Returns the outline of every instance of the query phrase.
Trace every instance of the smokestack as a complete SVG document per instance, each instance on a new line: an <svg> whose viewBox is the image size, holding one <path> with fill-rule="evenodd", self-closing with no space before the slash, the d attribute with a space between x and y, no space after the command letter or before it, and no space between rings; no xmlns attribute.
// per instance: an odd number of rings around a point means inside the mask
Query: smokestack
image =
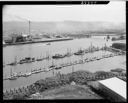
<svg viewBox="0 0 128 103"><path fill-rule="evenodd" d="M30 19L29 21L29 36L31 32L30 29Z"/></svg>

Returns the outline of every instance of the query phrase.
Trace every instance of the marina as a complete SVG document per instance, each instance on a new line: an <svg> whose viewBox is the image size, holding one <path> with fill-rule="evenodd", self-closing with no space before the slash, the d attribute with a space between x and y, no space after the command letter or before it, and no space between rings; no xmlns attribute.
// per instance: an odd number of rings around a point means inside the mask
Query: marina
<svg viewBox="0 0 128 103"><path fill-rule="evenodd" d="M125 52L124 54L119 50L113 51L113 49L114 48L110 47L110 42L106 42L100 37L101 40L103 40L103 44L101 45L94 45L92 41L92 40L96 38L79 39L73 40L72 41L77 41L81 42L83 40L84 43L90 39L91 40L87 47L85 49L85 46L81 47L79 46L75 49L76 48L68 47L69 49L65 48L64 52L62 49L61 53L54 52L56 53L52 54L49 54L50 50L49 46L51 46L51 45L46 45L48 46L47 49L48 52L46 54L45 50L44 53L37 53L40 55L33 55L31 58L30 54L25 57L21 59L18 58L18 56L14 56L14 61L15 62L9 63L14 65L7 65L4 66L4 70L6 69L10 75L9 71L11 67L15 72L16 74L12 76L6 76L8 75L7 73L5 78L4 76L4 86L6 83L10 83L9 81L17 82L21 80L21 79L24 80L25 78L22 77L26 77L26 79L35 77L36 75L40 75L38 77L45 74L41 74L43 73L47 73L46 75L50 73L53 76L52 71L56 72L65 70L70 71L70 69L73 65L76 69L78 66L76 65L82 65L82 66L86 64L86 65L94 62L94 63L99 61L99 62L103 60L108 58L117 56L118 58L121 56L125 55ZM59 53L59 59L55 57L55 58L52 57ZM54 44L58 44L59 42L55 42L57 43L53 43L52 42L52 47ZM28 69L23 68L25 67L27 68L27 67L27 65L29 66ZM30 66L28 65L38 65L36 66ZM11 47L7 47L3 49L6 49ZM75 53L78 53L78 55L75 55ZM97 52L99 56L96 56ZM68 41L62 41L64 42L68 42ZM62 43L61 45L63 45L63 43L62 42L59 43ZM4 59L6 64L6 59ZM46 49L46 46L42 46L45 47ZM29 82L32 83L32 82L33 81ZM80 48L82 49L77 49ZM18 73L21 72L23 73ZM36 45L38 45L37 43ZM82 52L82 56L81 54ZM18 61L19 59L19 63ZM46 55L43 55L44 54Z"/></svg>

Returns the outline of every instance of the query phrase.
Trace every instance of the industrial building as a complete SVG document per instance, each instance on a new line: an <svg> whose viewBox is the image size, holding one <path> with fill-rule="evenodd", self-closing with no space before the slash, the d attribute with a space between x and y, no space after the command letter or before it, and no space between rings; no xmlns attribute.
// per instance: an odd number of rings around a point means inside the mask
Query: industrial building
<svg viewBox="0 0 128 103"><path fill-rule="evenodd" d="M116 77L112 77L114 78L104 79L106 80L100 80L99 83L99 87L102 92L108 97L110 98L108 99L114 100L116 102L126 102L126 98L127 100L126 95L126 82Z"/></svg>

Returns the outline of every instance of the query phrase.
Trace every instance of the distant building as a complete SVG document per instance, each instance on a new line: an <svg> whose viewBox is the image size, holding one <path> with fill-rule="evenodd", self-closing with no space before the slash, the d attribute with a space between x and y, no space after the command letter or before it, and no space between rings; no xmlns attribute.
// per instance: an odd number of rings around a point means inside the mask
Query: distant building
<svg viewBox="0 0 128 103"><path fill-rule="evenodd" d="M116 77L112 77L114 78L111 78L99 81L99 86L101 91L106 95L112 99L110 100L114 100L116 102L126 102L126 98L127 100L126 95L126 82Z"/></svg>

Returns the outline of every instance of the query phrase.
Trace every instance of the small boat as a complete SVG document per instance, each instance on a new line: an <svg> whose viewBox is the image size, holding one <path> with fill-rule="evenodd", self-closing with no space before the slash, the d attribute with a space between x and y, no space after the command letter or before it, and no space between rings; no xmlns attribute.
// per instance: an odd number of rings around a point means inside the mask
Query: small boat
<svg viewBox="0 0 128 103"><path fill-rule="evenodd" d="M7 64L13 66L17 64L14 62L9 64Z"/></svg>
<svg viewBox="0 0 128 103"><path fill-rule="evenodd" d="M100 60L102 58L96 58L96 60Z"/></svg>
<svg viewBox="0 0 128 103"><path fill-rule="evenodd" d="M19 77L17 77L17 73L12 73L12 69L11 67L10 76L8 79L11 80L15 80Z"/></svg>
<svg viewBox="0 0 128 103"><path fill-rule="evenodd" d="M83 60L79 60L80 65L81 63L85 63L84 62Z"/></svg>
<svg viewBox="0 0 128 103"><path fill-rule="evenodd" d="M44 71L44 72L48 72L49 70L49 68L45 68Z"/></svg>
<svg viewBox="0 0 128 103"><path fill-rule="evenodd" d="M20 71L17 75L17 77L22 77L23 73L21 72Z"/></svg>
<svg viewBox="0 0 128 103"><path fill-rule="evenodd" d="M51 43L47 43L46 45L51 45Z"/></svg>
<svg viewBox="0 0 128 103"><path fill-rule="evenodd" d="M91 60L87 59L86 62L89 62Z"/></svg>
<svg viewBox="0 0 128 103"><path fill-rule="evenodd" d="M63 68L60 66L53 68L57 70Z"/></svg>
<svg viewBox="0 0 128 103"><path fill-rule="evenodd" d="M53 68L57 66L54 65L50 65L52 66L49 66L49 68Z"/></svg>
<svg viewBox="0 0 128 103"><path fill-rule="evenodd" d="M89 53L89 50L87 49L83 51L86 53Z"/></svg>
<svg viewBox="0 0 128 103"><path fill-rule="evenodd" d="M15 56L15 61L7 65L15 66L17 63L16 58Z"/></svg>
<svg viewBox="0 0 128 103"><path fill-rule="evenodd" d="M56 66L53 61L52 59L52 65L48 67L51 68L57 67Z"/></svg>
<svg viewBox="0 0 128 103"><path fill-rule="evenodd" d="M34 74L39 73L42 71L40 70L36 70L34 73Z"/></svg>
<svg viewBox="0 0 128 103"><path fill-rule="evenodd" d="M66 55L56 54L55 55L51 57L54 59L64 58L65 56Z"/></svg>
<svg viewBox="0 0 128 103"><path fill-rule="evenodd" d="M94 61L93 57L92 59L91 57L90 61Z"/></svg>
<svg viewBox="0 0 128 103"><path fill-rule="evenodd" d="M68 57L72 56L71 50L71 48L69 52L69 49L67 49L67 53L63 56Z"/></svg>
<svg viewBox="0 0 128 103"><path fill-rule="evenodd" d="M72 56L72 54L68 52L69 53L67 53L63 56L68 57Z"/></svg>
<svg viewBox="0 0 128 103"><path fill-rule="evenodd" d="M11 80L15 80L19 77L13 76L12 76L7 79Z"/></svg>
<svg viewBox="0 0 128 103"><path fill-rule="evenodd" d="M76 55L84 55L84 50L81 50L81 49L75 53L73 54Z"/></svg>
<svg viewBox="0 0 128 103"><path fill-rule="evenodd" d="M19 61L19 64L28 63L34 62L35 60L35 58L27 57L26 58Z"/></svg>
<svg viewBox="0 0 128 103"><path fill-rule="evenodd" d="M32 73L30 71L29 73L25 73L23 76L23 77L27 77L31 75Z"/></svg>
<svg viewBox="0 0 128 103"><path fill-rule="evenodd" d="M45 58L38 58L40 59L36 59L36 61L41 61Z"/></svg>

